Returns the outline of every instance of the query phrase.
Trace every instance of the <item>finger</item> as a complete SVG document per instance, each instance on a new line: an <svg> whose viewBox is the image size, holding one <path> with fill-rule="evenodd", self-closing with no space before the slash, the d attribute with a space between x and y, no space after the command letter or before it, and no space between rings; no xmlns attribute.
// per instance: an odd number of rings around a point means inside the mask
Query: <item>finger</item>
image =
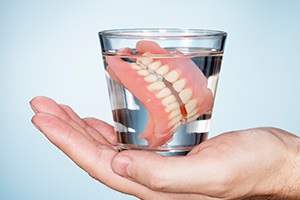
<svg viewBox="0 0 300 200"><path fill-rule="evenodd" d="M35 97L30 103L31 106L33 110L37 113L47 113L57 117L61 119L67 123L72 127L88 138L92 141L98 143L96 144L103 143L108 143L102 136L93 129L88 127L86 123L68 106L64 105L60 105L58 104L53 100L49 98L45 97Z"/></svg>
<svg viewBox="0 0 300 200"><path fill-rule="evenodd" d="M109 172L108 163L113 156L118 152L110 147L103 145L96 145L85 137L75 129L65 122L55 116L47 114L41 113L35 115L32 119L32 121L51 142L61 150L77 164L82 168L86 170L91 176L96 177L101 176L103 180L110 178L105 175L104 171ZM97 171L98 165L102 166L98 169L104 170L102 171ZM106 162L107 166L103 166Z"/></svg>
<svg viewBox="0 0 300 200"><path fill-rule="evenodd" d="M66 119L67 120L71 120L75 122L77 124L82 128L85 129L86 125L87 126L85 122L78 116L70 106L62 104L56 104L65 112L66 116L65 115Z"/></svg>
<svg viewBox="0 0 300 200"><path fill-rule="evenodd" d="M214 163L210 161L208 157L206 158L197 157L197 155L186 156L182 157L164 157L154 153L142 151L123 151L115 157L112 163L112 167L115 172L121 175L137 182L156 191L188 193L209 194L214 194L218 186L213 184L221 177L216 177L218 167L214 168Z"/></svg>
<svg viewBox="0 0 300 200"><path fill-rule="evenodd" d="M84 168L89 165L94 163L96 159L94 156L96 154L86 154L87 151L91 151L95 144L90 141L79 132L67 123L59 118L55 116L49 114L43 113L39 113L32 117L32 123L39 128L40 131L44 133L44 134L51 142L65 153L77 163ZM75 147L79 145L80 144L81 149Z"/></svg>
<svg viewBox="0 0 300 200"><path fill-rule="evenodd" d="M97 130L93 127L88 124L85 119L81 119L72 109L72 108L66 105L64 105L60 104L60 106L66 113L71 119L73 121L81 127L80 129L82 134L87 136L90 139L95 142L98 142L98 144L102 143L103 144L109 144L108 140L102 135L102 132ZM99 119L98 121L100 121ZM89 134L86 134L87 133Z"/></svg>
<svg viewBox="0 0 300 200"><path fill-rule="evenodd" d="M110 144L116 145L117 143L117 136L115 131L114 130L113 126L103 121L99 120L95 118L84 118L83 120L90 126L96 130L97 131L101 133Z"/></svg>
<svg viewBox="0 0 300 200"><path fill-rule="evenodd" d="M65 106L63 104L62 106L58 105L55 101L49 98L40 96L41 97L36 97L30 101L30 104L35 113L47 113L56 116L61 119L65 121L71 125L73 127L78 130L82 132L84 132L84 129L81 127L86 125L80 120L74 121L70 116L71 110ZM73 112L71 116L77 119L76 114ZM69 114L65 111L66 110L70 111L69 112ZM63 108L64 106L65 110Z"/></svg>

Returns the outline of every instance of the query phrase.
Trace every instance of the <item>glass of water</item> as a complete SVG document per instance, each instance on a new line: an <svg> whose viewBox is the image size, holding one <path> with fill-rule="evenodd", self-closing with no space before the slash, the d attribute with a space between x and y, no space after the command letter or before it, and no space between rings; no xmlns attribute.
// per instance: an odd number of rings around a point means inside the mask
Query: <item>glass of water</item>
<svg viewBox="0 0 300 200"><path fill-rule="evenodd" d="M186 155L194 146L199 144L208 137L213 107L217 86L224 50L227 33L222 31L195 29L181 29L149 28L147 29L128 29L106 30L99 32L99 35L107 81L107 85L110 99L115 131L118 138L118 146L120 150L132 149L153 151L167 156L178 155Z"/></svg>

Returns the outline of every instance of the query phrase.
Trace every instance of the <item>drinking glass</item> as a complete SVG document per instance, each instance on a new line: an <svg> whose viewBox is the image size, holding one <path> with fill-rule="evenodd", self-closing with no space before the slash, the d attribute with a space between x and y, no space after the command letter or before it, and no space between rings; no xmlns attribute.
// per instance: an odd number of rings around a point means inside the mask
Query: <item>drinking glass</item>
<svg viewBox="0 0 300 200"><path fill-rule="evenodd" d="M205 140L208 136L218 81L227 33L223 31L196 29L152 28L126 29L104 30L99 32L99 36L107 82L107 84L115 130L118 140L117 146L120 151L129 149L153 151L166 156L186 155L193 147Z"/></svg>

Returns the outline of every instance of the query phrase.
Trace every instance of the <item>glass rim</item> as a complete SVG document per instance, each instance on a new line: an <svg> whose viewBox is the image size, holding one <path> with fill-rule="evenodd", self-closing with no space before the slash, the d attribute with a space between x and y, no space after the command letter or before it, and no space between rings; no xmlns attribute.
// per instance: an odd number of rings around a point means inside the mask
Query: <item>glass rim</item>
<svg viewBox="0 0 300 200"><path fill-rule="evenodd" d="M183 28L182 28L128 28L124 29L111 29L103 30L99 32L99 36L114 37L136 38L197 38L218 37L225 37L228 35L225 31L206 29Z"/></svg>

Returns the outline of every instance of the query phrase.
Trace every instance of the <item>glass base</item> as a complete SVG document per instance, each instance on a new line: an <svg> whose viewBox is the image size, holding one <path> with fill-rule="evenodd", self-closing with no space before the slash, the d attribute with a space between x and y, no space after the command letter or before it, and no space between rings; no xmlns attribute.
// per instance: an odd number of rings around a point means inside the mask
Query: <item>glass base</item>
<svg viewBox="0 0 300 200"><path fill-rule="evenodd" d="M117 147L119 151L128 150L142 150L149 151L166 156L184 156L188 154L193 148L208 138L208 132L204 133L188 133L180 132L180 129L179 132L175 133L172 140L168 143L165 145L155 148L151 148L147 145L147 141L139 137L139 134L120 132L117 133L118 137L118 141Z"/></svg>
<svg viewBox="0 0 300 200"><path fill-rule="evenodd" d="M145 145L139 145L127 144L123 144L119 143L117 146L117 147L119 151L128 150L141 150L148 151L159 154L165 156L184 156L188 154L192 149L195 146L169 146L167 145L156 148L150 148L149 146Z"/></svg>

